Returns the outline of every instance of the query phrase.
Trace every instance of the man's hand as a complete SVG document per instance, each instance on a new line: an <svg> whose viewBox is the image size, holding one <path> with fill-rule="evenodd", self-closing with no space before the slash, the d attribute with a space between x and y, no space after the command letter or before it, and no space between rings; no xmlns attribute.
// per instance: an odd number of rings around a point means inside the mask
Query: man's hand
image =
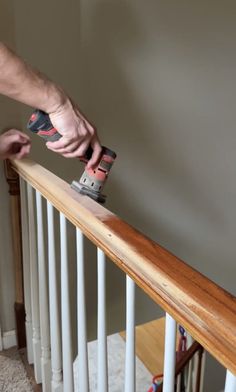
<svg viewBox="0 0 236 392"><path fill-rule="evenodd" d="M78 107L68 100L65 104L60 107L54 112L48 114L53 125L62 136L58 141L52 142L47 142L47 147L51 150L60 154L67 158L82 157L84 156L89 146L94 150L91 158L87 165L88 168L94 167L101 155L101 146L95 129L81 113Z"/></svg>
<svg viewBox="0 0 236 392"><path fill-rule="evenodd" d="M29 137L25 134L15 129L12 129L0 135L0 159L20 159L29 154L31 145Z"/></svg>

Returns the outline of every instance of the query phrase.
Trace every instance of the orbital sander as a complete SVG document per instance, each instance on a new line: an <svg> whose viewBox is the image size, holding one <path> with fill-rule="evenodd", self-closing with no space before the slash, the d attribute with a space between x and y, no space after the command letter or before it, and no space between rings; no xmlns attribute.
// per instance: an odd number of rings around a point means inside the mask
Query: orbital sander
<svg viewBox="0 0 236 392"><path fill-rule="evenodd" d="M84 172L79 180L72 180L71 186L73 189L81 194L86 195L100 203L105 203L106 199L106 195L102 194L102 192L112 166L116 157L116 153L108 148L102 145L102 150L99 162L94 168L89 168L89 169L85 166ZM47 141L53 142L60 139L62 136L53 126L51 122L48 114L38 109L36 109L32 114L27 125L27 128L34 133L41 137ZM93 151L91 145L86 152L84 157L78 159L86 164L90 159L92 155Z"/></svg>

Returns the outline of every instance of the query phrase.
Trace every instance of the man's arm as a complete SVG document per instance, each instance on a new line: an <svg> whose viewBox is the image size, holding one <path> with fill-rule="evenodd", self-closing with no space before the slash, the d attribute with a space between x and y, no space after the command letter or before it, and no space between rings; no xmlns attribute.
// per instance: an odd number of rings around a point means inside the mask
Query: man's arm
<svg viewBox="0 0 236 392"><path fill-rule="evenodd" d="M49 114L52 124L58 131L62 135L61 139L55 142L47 142L47 147L52 150L66 157L83 157L89 145L93 148L93 154L88 166L93 166L99 158L101 151L101 146L95 129L82 114L77 105L76 106L62 89L38 71L33 69L1 42L0 43L0 93L28 105L42 110Z"/></svg>
<svg viewBox="0 0 236 392"><path fill-rule="evenodd" d="M62 90L38 71L33 69L1 42L0 43L0 93L30 106L38 108L48 113L55 112L58 108L66 103L67 98Z"/></svg>

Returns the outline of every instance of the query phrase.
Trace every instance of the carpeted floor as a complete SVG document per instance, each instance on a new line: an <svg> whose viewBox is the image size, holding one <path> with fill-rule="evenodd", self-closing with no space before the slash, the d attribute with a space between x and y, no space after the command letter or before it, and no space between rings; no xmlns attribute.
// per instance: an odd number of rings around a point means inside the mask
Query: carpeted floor
<svg viewBox="0 0 236 392"><path fill-rule="evenodd" d="M28 378L21 358L16 348L14 348L0 352L0 392L33 392L33 388ZM125 352L125 343L119 334L108 336L108 361L109 383L109 392L120 392L124 390L124 374ZM97 391L97 340L88 344L90 390L91 391ZM151 384L152 376L140 360L136 357L136 392L144 392L148 390ZM78 391L78 358L74 364L75 391Z"/></svg>
<svg viewBox="0 0 236 392"><path fill-rule="evenodd" d="M26 375L25 369L19 354L15 347L8 350L0 352L0 392L32 392L33 390L32 386Z"/></svg>

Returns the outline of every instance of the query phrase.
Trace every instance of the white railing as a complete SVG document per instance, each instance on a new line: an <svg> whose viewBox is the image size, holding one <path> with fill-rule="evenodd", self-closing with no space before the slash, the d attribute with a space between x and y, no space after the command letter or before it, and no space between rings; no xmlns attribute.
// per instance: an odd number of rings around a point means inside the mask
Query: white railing
<svg viewBox="0 0 236 392"><path fill-rule="evenodd" d="M84 237L82 233L79 229L76 229L77 258L77 321L78 349L79 365L78 380L79 390L87 392L89 389L88 358L87 345L86 313L86 308L85 285L84 258Z"/></svg>
<svg viewBox="0 0 236 392"><path fill-rule="evenodd" d="M67 191L70 212L66 211L67 201L59 199L67 194L56 195L65 186L63 181L58 185L49 185L55 175L44 181L44 170L38 165L22 161L13 163L15 170L21 175L21 205L24 278L24 293L25 297L27 350L28 361L34 365L36 383L42 383L43 392L71 392L76 391L89 392L89 375L86 318L86 306L84 264L84 234L98 246L97 253L98 284L97 305L98 310L97 333L98 342L97 349L97 392L109 392L109 370L107 355L106 311L106 269L105 250L110 259L118 264L117 259L121 261L120 267L126 272L126 353L123 392L141 391L136 385L135 354L135 283L139 284L152 298L166 310L166 327L163 386L159 389L168 392L180 391L180 385L175 386L176 378L176 329L178 321L209 350L228 369L224 392L236 392L236 378L233 374L236 369L236 365L232 360L236 355L233 349L236 343L236 339L232 340L233 347L231 351L228 347L222 356L218 354L221 343L215 341L214 330L216 324L206 321L206 314L209 308L204 309L201 303L196 306L197 296L190 300L198 275L194 276L191 287L182 289L179 281L173 282L172 277L167 285L165 275L161 269L162 264L155 263L155 258L162 258L165 251L158 248L156 254L152 244L145 255L147 240L139 234L139 244L141 240L142 255L125 243L130 240L123 241L112 227L106 224L112 216L110 212L85 197L76 195L73 190ZM67 225L69 220L75 225L76 243L77 277L77 353L74 357L74 346L71 307L70 270L69 265ZM188 377L186 381L186 392L203 391L203 375L197 372L198 367L194 366L192 358L188 365ZM59 215L60 245L60 256L56 246L55 214ZM236 317L224 313L226 328L233 325ZM212 338L210 329L204 333L207 324L212 326ZM135 257L140 270L136 271L134 267ZM234 300L228 304L236 312ZM130 238L136 234L131 227L129 234ZM74 361L78 355L78 368L75 369ZM169 268L173 268L172 260L170 255L168 260L170 264ZM78 202L82 202L82 209L78 212ZM178 311L178 302L184 305ZM214 290L221 290L216 286L212 286ZM148 272L148 280L146 276L145 265ZM36 171L31 174L32 166ZM182 275L187 272L183 268ZM204 304L208 306L208 298ZM194 384L192 375L194 369ZM181 262L173 259L175 263ZM170 300L167 295L174 298ZM86 224L90 220L92 224Z"/></svg>
<svg viewBox="0 0 236 392"><path fill-rule="evenodd" d="M59 264L56 259L55 238L54 213L53 207L51 203L47 201L47 211L48 233L48 263L49 285L49 301L50 329L51 351L51 367L52 371L51 378L51 388L52 392L63 392L62 362L61 339L60 318L59 305L59 288L57 276L57 271L59 267Z"/></svg>
<svg viewBox="0 0 236 392"><path fill-rule="evenodd" d="M36 227L35 217L34 200L34 189L29 185L27 186L28 204L28 218L29 236L27 240L29 244L29 261L26 260L25 263L29 262L30 278L29 282L25 282L26 285L30 284L30 296L27 300L31 302L32 316L32 334L33 358L35 378L37 383L41 383L42 379L41 362L40 363L42 349L41 342L40 326L39 311L39 282L38 269L37 250ZM25 211L27 209L27 205L22 207ZM27 314L26 317L27 320Z"/></svg>

